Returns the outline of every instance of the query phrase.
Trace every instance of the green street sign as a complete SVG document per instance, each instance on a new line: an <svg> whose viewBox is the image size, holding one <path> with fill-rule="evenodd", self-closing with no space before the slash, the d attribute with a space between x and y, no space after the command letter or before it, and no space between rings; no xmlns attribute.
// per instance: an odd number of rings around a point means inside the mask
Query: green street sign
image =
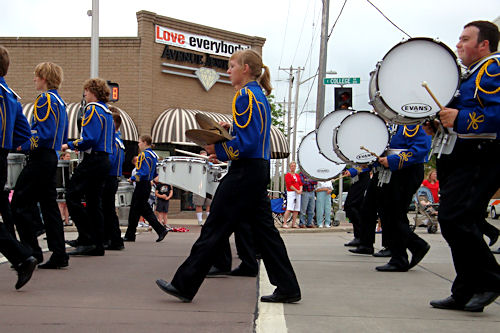
<svg viewBox="0 0 500 333"><path fill-rule="evenodd" d="M336 84L340 85L349 84L360 84L360 79L359 77L357 78L324 78L324 84Z"/></svg>

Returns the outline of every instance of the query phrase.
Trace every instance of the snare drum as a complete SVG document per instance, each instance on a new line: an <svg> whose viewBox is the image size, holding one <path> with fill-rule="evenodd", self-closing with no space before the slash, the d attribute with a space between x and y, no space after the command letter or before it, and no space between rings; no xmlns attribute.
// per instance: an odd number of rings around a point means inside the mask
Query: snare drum
<svg viewBox="0 0 500 333"><path fill-rule="evenodd" d="M56 173L56 188L58 192L65 192L66 187L69 181L71 175L70 170L70 160L58 160L57 168Z"/></svg>
<svg viewBox="0 0 500 333"><path fill-rule="evenodd" d="M7 157L7 180L4 189L7 190L13 190L16 184L18 178L21 172L25 165L26 157L24 154L13 153L9 153Z"/></svg>
<svg viewBox="0 0 500 333"><path fill-rule="evenodd" d="M213 196L219 184L222 179L227 173L228 172L227 168L223 168L219 166L210 166L207 176L207 186L206 193L211 195Z"/></svg>
<svg viewBox="0 0 500 333"><path fill-rule="evenodd" d="M312 131L303 138L299 146L297 157L301 172L307 175L311 179L323 181L331 179L338 175L345 167L345 164L338 164L329 160L324 156L320 154L316 140L316 132Z"/></svg>
<svg viewBox="0 0 500 333"><path fill-rule="evenodd" d="M342 110L338 110L330 113L322 119L316 131L316 136L317 144L319 151L323 156L332 161L336 163L344 163L344 161L338 156L334 150L333 141L333 130L340 125L341 121L351 113L351 111Z"/></svg>
<svg viewBox="0 0 500 333"><path fill-rule="evenodd" d="M423 86L421 82L426 81L439 102L443 105L449 104L459 90L461 69L455 55L444 43L428 38L413 38L395 45L385 56L382 61L378 63L375 71L371 73L369 88L370 103L374 108L376 112L389 122L397 124L417 124L423 122L428 117L435 115L440 109Z"/></svg>
<svg viewBox="0 0 500 333"><path fill-rule="evenodd" d="M200 158L174 156L176 157L168 157L158 164L157 168L159 180L159 182L172 185L181 189L192 192L206 198L207 188L207 174L209 169L209 165L207 160Z"/></svg>
<svg viewBox="0 0 500 333"><path fill-rule="evenodd" d="M128 181L119 181L118 186L115 198L115 205L118 207L126 207L131 205L133 193L134 191L134 185L129 183Z"/></svg>
<svg viewBox="0 0 500 333"><path fill-rule="evenodd" d="M333 145L336 153L345 163L364 164L375 162L377 158L359 147L363 146L379 156L387 149L390 139L390 135L389 130L383 118L370 111L355 111L343 119L339 126L335 128L333 137L334 141Z"/></svg>

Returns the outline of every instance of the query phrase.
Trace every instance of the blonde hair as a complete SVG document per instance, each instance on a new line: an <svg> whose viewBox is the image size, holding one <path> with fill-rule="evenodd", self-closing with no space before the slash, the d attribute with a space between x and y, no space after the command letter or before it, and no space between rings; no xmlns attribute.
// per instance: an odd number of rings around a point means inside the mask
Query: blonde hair
<svg viewBox="0 0 500 333"><path fill-rule="evenodd" d="M62 68L58 65L54 63L48 62L39 63L35 68L34 74L40 78L45 80L47 84L47 89L59 89L60 86L63 80L63 72Z"/></svg>
<svg viewBox="0 0 500 333"><path fill-rule="evenodd" d="M249 66L251 74L257 81L265 91L265 95L268 96L270 95L273 88L272 87L270 79L270 72L268 67L263 64L261 55L254 50L250 49L246 49L244 50L239 50L231 55L230 60L236 60L242 67L245 63ZM264 69L264 71L261 70Z"/></svg>

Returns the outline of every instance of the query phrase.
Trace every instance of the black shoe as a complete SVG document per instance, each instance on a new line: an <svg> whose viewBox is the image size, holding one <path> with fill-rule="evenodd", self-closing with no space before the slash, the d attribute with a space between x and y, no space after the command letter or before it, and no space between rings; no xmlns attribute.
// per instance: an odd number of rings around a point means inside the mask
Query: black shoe
<svg viewBox="0 0 500 333"><path fill-rule="evenodd" d="M123 244L119 245L112 245L106 244L105 246L104 244L104 249L107 250L116 251L120 251L124 249L125 248Z"/></svg>
<svg viewBox="0 0 500 333"><path fill-rule="evenodd" d="M235 276L256 277L257 276L257 272L251 271L247 269L241 268L239 265L237 268L233 269L230 273L230 275Z"/></svg>
<svg viewBox="0 0 500 333"><path fill-rule="evenodd" d="M98 248L94 245L79 245L74 251L68 252L68 255L72 255L91 256L104 256L105 253L103 248Z"/></svg>
<svg viewBox="0 0 500 333"><path fill-rule="evenodd" d="M492 246L496 243L499 237L499 233L498 232L490 238L489 246L491 247Z"/></svg>
<svg viewBox="0 0 500 333"><path fill-rule="evenodd" d="M165 228L159 235L157 240L155 241L157 242L161 242L165 237L168 233L168 229Z"/></svg>
<svg viewBox="0 0 500 333"><path fill-rule="evenodd" d="M372 255L375 257L391 257L392 255L391 251L387 248L384 247L384 248L377 252Z"/></svg>
<svg viewBox="0 0 500 333"><path fill-rule="evenodd" d="M300 292L295 294L287 294L289 295L279 293L275 290L272 295L263 296L260 298L261 302L285 303L292 303L297 302L301 300L301 296Z"/></svg>
<svg viewBox="0 0 500 333"><path fill-rule="evenodd" d="M360 239L356 238L355 238L349 242L344 244L344 246L349 247L357 247L362 244L361 243Z"/></svg>
<svg viewBox="0 0 500 333"><path fill-rule="evenodd" d="M34 271L38 262L33 256L30 256L22 262L16 267L16 270L18 275L18 279L15 285L15 287L17 290L21 288L31 279L33 271Z"/></svg>
<svg viewBox="0 0 500 333"><path fill-rule="evenodd" d="M424 257L426 255L430 248L430 246L428 243L424 243L426 244L412 254L412 258L409 264L408 270L409 269L410 269L417 265Z"/></svg>
<svg viewBox="0 0 500 333"><path fill-rule="evenodd" d="M65 267L66 267L69 265L68 260L62 260L58 261L50 259L49 260L42 264L38 265L38 268L41 269L59 269Z"/></svg>
<svg viewBox="0 0 500 333"><path fill-rule="evenodd" d="M78 240L76 239L74 240L66 240L65 243L71 246L76 248L77 246L78 248L79 243L78 245Z"/></svg>
<svg viewBox="0 0 500 333"><path fill-rule="evenodd" d="M464 304L457 301L451 296L447 297L448 298L437 300L432 300L430 303L431 306L435 308L441 309L452 310L460 310L464 311L465 310L465 306ZM468 310L466 311L477 312L483 312L483 307L480 307L473 311L472 310Z"/></svg>
<svg viewBox="0 0 500 333"><path fill-rule="evenodd" d="M133 237L128 237L126 236L121 239L125 242L135 242L135 237L131 238Z"/></svg>
<svg viewBox="0 0 500 333"><path fill-rule="evenodd" d="M214 266L212 266L206 276L209 277L217 277L221 276L230 275L231 272L228 270L221 270Z"/></svg>
<svg viewBox="0 0 500 333"><path fill-rule="evenodd" d="M374 251L373 247L368 247L360 245L360 246L357 247L353 249L349 249L349 252L357 254L362 254L371 255L375 252Z"/></svg>
<svg viewBox="0 0 500 333"><path fill-rule="evenodd" d="M496 254L500 254L500 247L496 250L492 250L492 253Z"/></svg>
<svg viewBox="0 0 500 333"><path fill-rule="evenodd" d="M481 292L483 293L478 293L474 294L467 304L465 305L464 310L474 312L479 312L483 311L483 308L488 305L492 303L500 296L500 292Z"/></svg>
<svg viewBox="0 0 500 333"><path fill-rule="evenodd" d="M192 298L190 298L181 294L171 283L167 283L167 282L161 279L157 279L159 280L156 280L156 283L160 289L166 293L176 297L182 301L187 303L192 301Z"/></svg>
<svg viewBox="0 0 500 333"><path fill-rule="evenodd" d="M404 272L408 271L408 268L406 268L400 267L389 263L382 266L377 266L376 269L377 271L386 272Z"/></svg>

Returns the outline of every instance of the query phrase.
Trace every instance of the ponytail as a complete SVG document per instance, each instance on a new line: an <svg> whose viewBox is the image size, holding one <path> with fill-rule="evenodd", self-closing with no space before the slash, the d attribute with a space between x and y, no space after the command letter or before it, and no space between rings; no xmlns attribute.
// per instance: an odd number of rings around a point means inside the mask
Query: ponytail
<svg viewBox="0 0 500 333"><path fill-rule="evenodd" d="M272 87L270 80L270 73L269 69L266 65L262 65L262 67L264 70L264 71L260 77L259 76L258 81L261 86L265 91L265 95L268 96L270 95L273 88Z"/></svg>

